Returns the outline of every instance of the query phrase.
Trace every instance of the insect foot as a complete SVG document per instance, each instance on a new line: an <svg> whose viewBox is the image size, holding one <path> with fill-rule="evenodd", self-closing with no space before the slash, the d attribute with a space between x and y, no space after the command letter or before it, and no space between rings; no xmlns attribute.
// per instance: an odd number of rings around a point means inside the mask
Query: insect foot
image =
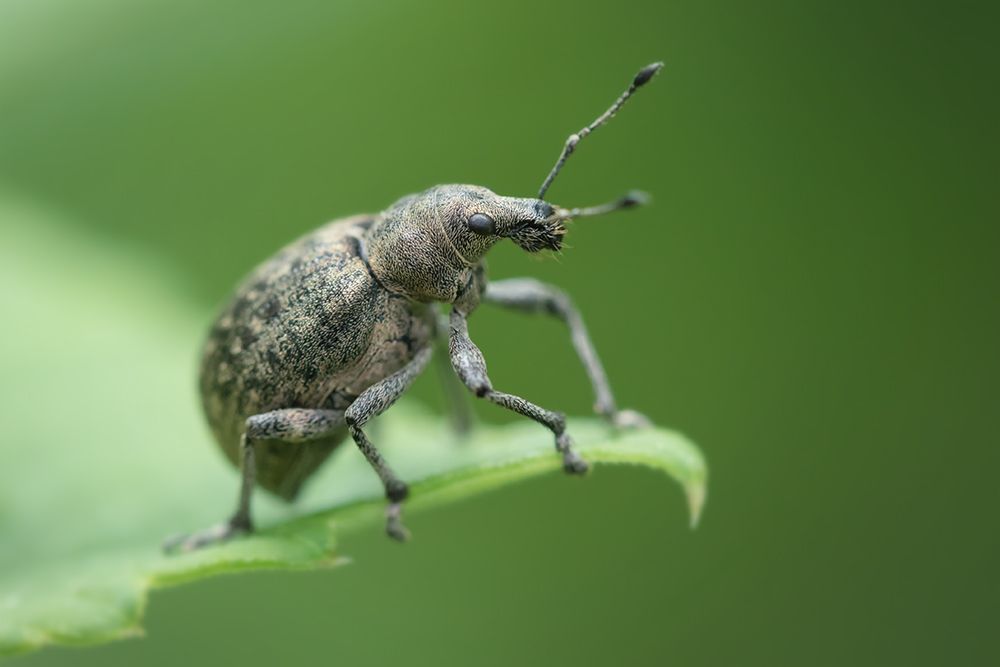
<svg viewBox="0 0 1000 667"><path fill-rule="evenodd" d="M203 547L227 541L235 536L248 534L254 532L250 521L234 518L210 528L187 535L180 535L169 538L162 543L162 548L165 553L181 553L194 551Z"/></svg>
<svg viewBox="0 0 1000 667"><path fill-rule="evenodd" d="M568 433L565 432L557 436L556 449L563 454L563 465L564 471L570 474L585 474L589 469L589 464L583 459L579 455L572 447L572 441Z"/></svg>
<svg viewBox="0 0 1000 667"><path fill-rule="evenodd" d="M612 423L616 428L623 429L635 429L648 428L653 425L651 420L644 415L634 410L621 410L614 413L611 418Z"/></svg>
<svg viewBox="0 0 1000 667"><path fill-rule="evenodd" d="M392 538L398 541L403 542L408 541L411 535L408 529L403 525L401 515L401 503L395 502L389 505L386 511L386 533Z"/></svg>

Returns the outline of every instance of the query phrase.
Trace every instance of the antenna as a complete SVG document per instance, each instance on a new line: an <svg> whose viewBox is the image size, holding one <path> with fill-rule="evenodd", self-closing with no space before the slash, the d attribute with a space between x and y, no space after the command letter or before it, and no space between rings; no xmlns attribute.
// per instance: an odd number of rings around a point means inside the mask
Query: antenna
<svg viewBox="0 0 1000 667"><path fill-rule="evenodd" d="M649 194L637 190L633 190L617 200L600 205L580 208L567 209L556 207L554 214L547 220L564 220L582 217L598 216L619 210L627 209L646 204L650 199Z"/></svg>
<svg viewBox="0 0 1000 667"><path fill-rule="evenodd" d="M544 181L539 191L538 198L542 199L568 158L574 151L577 145L582 139L599 127L607 123L634 93L642 86L652 79L655 74L663 67L663 62L657 62L646 66L637 73L627 90L614 102L610 108L590 124L579 131L569 136L556 163Z"/></svg>

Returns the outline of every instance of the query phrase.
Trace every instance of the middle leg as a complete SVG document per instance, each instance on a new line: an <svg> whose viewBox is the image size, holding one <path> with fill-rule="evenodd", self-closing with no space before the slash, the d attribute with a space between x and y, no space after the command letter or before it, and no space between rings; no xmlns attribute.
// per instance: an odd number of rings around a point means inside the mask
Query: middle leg
<svg viewBox="0 0 1000 667"><path fill-rule="evenodd" d="M401 506L408 493L408 487L393 471L362 429L366 423L386 410L402 395L426 366L432 354L432 347L426 347L418 352L412 360L400 370L368 388L348 407L345 417L353 439L381 480L388 500L386 531L389 536L401 541L408 539L408 533L401 519Z"/></svg>

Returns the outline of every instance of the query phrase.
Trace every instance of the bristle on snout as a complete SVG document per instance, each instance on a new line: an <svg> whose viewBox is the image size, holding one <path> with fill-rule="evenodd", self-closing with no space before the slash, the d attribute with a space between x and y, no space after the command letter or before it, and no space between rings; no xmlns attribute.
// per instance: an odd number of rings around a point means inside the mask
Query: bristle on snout
<svg viewBox="0 0 1000 667"><path fill-rule="evenodd" d="M519 247L529 252L537 252L541 250L550 250L557 251L561 249L562 243L566 230L563 218L551 218L543 220L522 222L511 231L510 237Z"/></svg>

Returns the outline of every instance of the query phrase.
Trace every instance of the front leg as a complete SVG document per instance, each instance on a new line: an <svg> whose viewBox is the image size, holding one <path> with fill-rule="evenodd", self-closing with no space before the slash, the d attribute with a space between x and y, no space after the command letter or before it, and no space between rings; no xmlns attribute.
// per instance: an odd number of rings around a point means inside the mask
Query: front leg
<svg viewBox="0 0 1000 667"><path fill-rule="evenodd" d="M435 362L442 387L444 391L447 411L452 428L457 435L461 437L467 436L474 422L474 416L464 388L452 370L447 354L449 342L449 323L448 316L438 311L435 324L435 347L440 348L435 356Z"/></svg>
<svg viewBox="0 0 1000 667"><path fill-rule="evenodd" d="M649 420L639 413L631 410L618 410L605 372L579 312L565 293L555 287L530 278L518 278L489 283L483 297L485 301L529 313L543 313L557 317L569 327L573 344L591 382L595 396L595 411L615 425L621 427L641 427L650 425Z"/></svg>
<svg viewBox="0 0 1000 667"><path fill-rule="evenodd" d="M588 465L573 449L570 437L566 430L566 420L563 414L547 410L517 396L494 390L487 373L486 364L481 351L469 338L466 316L455 307L450 317L449 351L453 368L464 384L477 396L532 419L548 428L555 436L557 449L563 456L564 469L570 473L582 474L587 471Z"/></svg>

